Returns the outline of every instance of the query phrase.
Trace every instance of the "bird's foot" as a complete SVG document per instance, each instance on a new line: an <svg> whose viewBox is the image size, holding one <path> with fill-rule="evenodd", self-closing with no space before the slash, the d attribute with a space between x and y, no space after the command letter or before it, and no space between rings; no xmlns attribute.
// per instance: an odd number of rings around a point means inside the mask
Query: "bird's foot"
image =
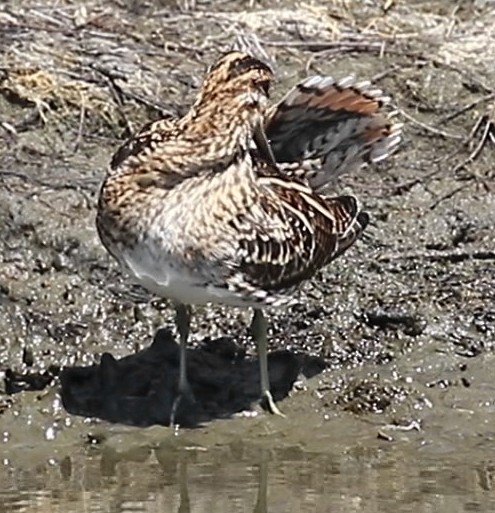
<svg viewBox="0 0 495 513"><path fill-rule="evenodd" d="M285 417L285 414L282 413L276 405L275 401L274 401L270 391L266 391L263 395L261 399L261 404L262 408L266 410L270 413L281 417Z"/></svg>
<svg viewBox="0 0 495 513"><path fill-rule="evenodd" d="M176 419L179 407L181 402L185 402L190 405L194 405L196 401L192 390L189 385L180 390L175 398L171 409L169 426L176 426Z"/></svg>

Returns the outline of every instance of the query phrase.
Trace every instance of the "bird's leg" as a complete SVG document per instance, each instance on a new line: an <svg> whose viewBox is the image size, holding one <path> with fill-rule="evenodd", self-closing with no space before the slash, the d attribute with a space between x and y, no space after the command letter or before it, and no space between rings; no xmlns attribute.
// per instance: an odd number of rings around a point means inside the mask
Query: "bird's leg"
<svg viewBox="0 0 495 513"><path fill-rule="evenodd" d="M178 303L176 306L176 325L179 333L180 341L180 366L179 389L179 393L190 393L190 387L187 378L186 357L187 359L187 342L190 330L191 314L191 307Z"/></svg>
<svg viewBox="0 0 495 513"><path fill-rule="evenodd" d="M280 411L276 405L271 394L270 388L267 359L267 336L268 324L261 309L255 309L251 325L251 333L253 338L257 344L259 361L260 363L260 374L262 401L265 401L269 412L276 415L284 416Z"/></svg>
<svg viewBox="0 0 495 513"><path fill-rule="evenodd" d="M185 396L192 400L193 400L193 395L187 377L187 369L186 365L187 351L187 342L189 334L191 318L191 307L180 303L175 303L175 308L176 314L175 321L180 340L180 363L179 377L178 394L173 404L170 419L170 425L175 424L175 417L177 409L182 397Z"/></svg>

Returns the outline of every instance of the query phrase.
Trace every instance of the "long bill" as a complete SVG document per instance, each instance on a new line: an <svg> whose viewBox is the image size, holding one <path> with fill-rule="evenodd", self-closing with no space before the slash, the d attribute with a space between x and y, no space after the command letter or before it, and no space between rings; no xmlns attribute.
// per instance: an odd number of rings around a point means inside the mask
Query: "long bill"
<svg viewBox="0 0 495 513"><path fill-rule="evenodd" d="M262 158L272 165L276 167L276 161L268 140L267 139L262 123L261 122L256 125L253 135L253 139L260 154Z"/></svg>

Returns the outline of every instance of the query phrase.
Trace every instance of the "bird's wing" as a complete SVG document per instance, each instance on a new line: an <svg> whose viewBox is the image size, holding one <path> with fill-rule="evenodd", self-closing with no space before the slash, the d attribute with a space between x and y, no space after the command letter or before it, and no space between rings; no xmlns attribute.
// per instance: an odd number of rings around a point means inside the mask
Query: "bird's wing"
<svg viewBox="0 0 495 513"><path fill-rule="evenodd" d="M157 146L163 143L166 138L168 138L174 127L174 118L165 118L160 120L148 123L141 128L138 132L129 138L117 149L112 158L110 164L110 169L115 170L124 165L129 158L139 156L145 154L149 155L156 150Z"/></svg>
<svg viewBox="0 0 495 513"><path fill-rule="evenodd" d="M303 176L315 190L322 189L337 176L369 162L377 162L387 157L396 147L400 141L402 125L393 121L392 115L383 112L383 107L389 100L380 90L373 88L369 82L357 82L352 76L337 81L331 77L313 76L296 85L279 103L271 108L267 114L265 124L265 131L277 162L286 164L289 174ZM304 166L310 160L314 165Z"/></svg>
<svg viewBox="0 0 495 513"><path fill-rule="evenodd" d="M242 279L257 289L267 292L288 289L309 278L316 272L350 247L364 230L368 222L368 215L360 211L357 199L353 196L325 197L315 194L306 186L278 176L262 176L257 179L261 193L251 209L245 211L231 222L239 234L238 240L240 261L239 269Z"/></svg>
<svg viewBox="0 0 495 513"><path fill-rule="evenodd" d="M236 156L226 152L222 153L219 148L209 142L206 137L206 129L202 132L205 136L193 138L184 135L183 128L179 126L177 118L166 118L147 124L136 134L123 143L113 156L108 171L109 176L123 174L131 175L144 184L148 183L166 188L171 188L184 180L203 173L210 173L224 170Z"/></svg>

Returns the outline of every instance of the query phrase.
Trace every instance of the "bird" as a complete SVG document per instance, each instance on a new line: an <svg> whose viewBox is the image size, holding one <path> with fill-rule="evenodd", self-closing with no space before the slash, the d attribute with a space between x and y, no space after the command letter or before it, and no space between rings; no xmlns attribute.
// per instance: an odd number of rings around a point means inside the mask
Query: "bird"
<svg viewBox="0 0 495 513"><path fill-rule="evenodd" d="M100 240L108 252L135 281L154 294L172 301L175 308L175 322L180 342L179 382L170 417L170 424L174 423L181 398L193 396L187 377L186 354L193 305L213 303L254 309L250 330L259 351L261 402L270 413L282 415L271 395L267 362L267 321L263 309L284 307L296 303L294 295L300 285L352 246L367 226L369 218L354 195L331 196L325 192L326 186L345 169L383 158L397 147L400 132L395 123L381 112L384 101L380 92L349 78L339 81L329 77L311 77L298 84L276 105L269 107L270 88L274 80L274 72L269 64L243 51L231 50L219 57L209 70L189 111L183 117L169 117L149 123L120 146L112 157L99 191L96 226Z"/></svg>

